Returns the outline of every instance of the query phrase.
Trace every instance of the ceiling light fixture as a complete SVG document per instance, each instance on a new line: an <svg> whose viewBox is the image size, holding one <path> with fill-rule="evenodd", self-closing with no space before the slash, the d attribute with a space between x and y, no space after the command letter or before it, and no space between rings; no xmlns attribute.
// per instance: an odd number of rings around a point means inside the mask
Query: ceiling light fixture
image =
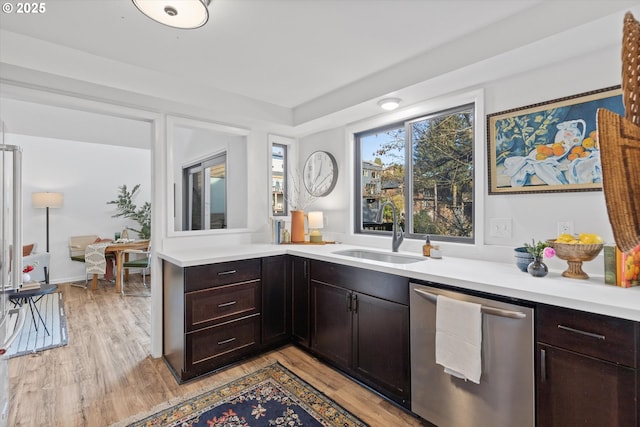
<svg viewBox="0 0 640 427"><path fill-rule="evenodd" d="M379 106L383 109L389 111L396 109L399 105L402 100L399 98L384 98L378 102L378 106Z"/></svg>
<svg viewBox="0 0 640 427"><path fill-rule="evenodd" d="M193 29L201 27L207 22L209 17L208 6L211 0L132 0L135 6L143 13L150 18L165 25L176 28L185 29Z"/></svg>

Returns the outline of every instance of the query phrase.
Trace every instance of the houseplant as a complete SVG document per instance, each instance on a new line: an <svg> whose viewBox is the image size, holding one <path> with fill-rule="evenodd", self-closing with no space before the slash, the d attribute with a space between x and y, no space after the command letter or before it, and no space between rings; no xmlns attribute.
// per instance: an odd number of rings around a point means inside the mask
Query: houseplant
<svg viewBox="0 0 640 427"><path fill-rule="evenodd" d="M555 251L547 241L538 241L537 243L532 238L532 244L525 243L524 246L527 250L535 259L528 265L527 270L533 277L545 277L548 273L548 268L542 261L543 256L549 258L555 256Z"/></svg>
<svg viewBox="0 0 640 427"><path fill-rule="evenodd" d="M136 221L140 226L139 230L129 227L126 228L137 233L138 233L140 239L150 239L151 231L150 227L151 223L151 204L147 201L139 208L133 203L133 199L137 193L140 187L140 184L136 184L130 192L125 184L119 187L119 193L116 200L109 201L107 204L115 204L118 212L111 217L124 217Z"/></svg>

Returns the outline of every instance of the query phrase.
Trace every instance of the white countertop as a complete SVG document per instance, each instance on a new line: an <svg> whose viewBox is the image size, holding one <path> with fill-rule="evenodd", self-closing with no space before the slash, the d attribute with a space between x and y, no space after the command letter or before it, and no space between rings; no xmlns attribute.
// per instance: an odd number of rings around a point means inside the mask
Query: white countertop
<svg viewBox="0 0 640 427"><path fill-rule="evenodd" d="M291 245L249 244L243 245L205 249L173 251L157 253L159 257L181 267L186 267L221 262L283 254L288 254L399 275L415 279L439 283L501 296L564 307L626 319L640 321L640 287L622 288L604 284L603 276L590 275L588 280L569 279L561 276L561 271L550 271L548 275L542 278L536 278L522 272L516 267L515 262L501 263L444 256L440 259L427 258L423 261L409 264L393 264L338 255L332 252L350 249L362 249L385 252L381 250L343 244L335 245ZM398 252L402 254L416 256L415 253Z"/></svg>

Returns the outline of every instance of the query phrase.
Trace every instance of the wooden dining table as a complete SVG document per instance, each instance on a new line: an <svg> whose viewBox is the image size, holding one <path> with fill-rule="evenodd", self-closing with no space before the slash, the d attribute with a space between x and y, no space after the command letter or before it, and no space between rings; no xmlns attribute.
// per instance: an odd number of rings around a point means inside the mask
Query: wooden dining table
<svg viewBox="0 0 640 427"><path fill-rule="evenodd" d="M147 250L149 246L149 240L134 240L136 241L117 243L119 242L114 242L105 247L105 254L113 254L116 260L115 283L115 292L120 294L122 285L122 278L123 260L121 254L127 250ZM98 275L94 273L92 280L92 290L97 290ZM128 259L129 254L124 253L125 263ZM125 279L128 279L128 271L125 271Z"/></svg>

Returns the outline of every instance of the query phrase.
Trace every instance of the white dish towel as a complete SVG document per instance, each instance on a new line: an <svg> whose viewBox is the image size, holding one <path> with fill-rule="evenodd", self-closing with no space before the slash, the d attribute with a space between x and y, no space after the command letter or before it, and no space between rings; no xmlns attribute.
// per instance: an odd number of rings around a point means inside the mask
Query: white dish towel
<svg viewBox="0 0 640 427"><path fill-rule="evenodd" d="M481 354L482 342L482 322L481 305L453 299L438 294L437 298L435 351L436 363L443 366L446 373L479 384L482 368L482 358Z"/></svg>

